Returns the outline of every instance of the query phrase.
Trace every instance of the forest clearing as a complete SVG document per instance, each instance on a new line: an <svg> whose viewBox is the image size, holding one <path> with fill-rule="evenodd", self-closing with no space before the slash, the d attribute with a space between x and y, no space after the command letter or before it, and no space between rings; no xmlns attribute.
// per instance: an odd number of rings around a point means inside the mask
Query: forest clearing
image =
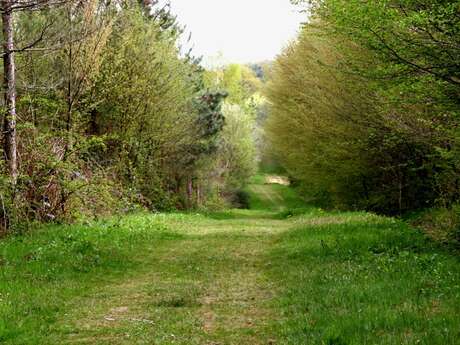
<svg viewBox="0 0 460 345"><path fill-rule="evenodd" d="M459 338L460 326L459 312L460 272L458 257L429 242L421 233L394 219L363 213L331 213L305 206L292 189L283 185L260 184L261 178L247 187L251 194L251 209L204 214L139 214L83 226L45 227L29 236L10 238L0 244L2 256L0 291L0 338L4 344L344 344L456 344Z"/></svg>

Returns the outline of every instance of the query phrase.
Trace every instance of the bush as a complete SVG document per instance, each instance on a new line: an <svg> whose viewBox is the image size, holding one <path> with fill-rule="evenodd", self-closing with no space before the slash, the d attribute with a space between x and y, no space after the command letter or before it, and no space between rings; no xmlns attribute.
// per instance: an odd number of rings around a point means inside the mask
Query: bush
<svg viewBox="0 0 460 345"><path fill-rule="evenodd" d="M409 222L420 228L432 238L438 241L455 246L455 247L460 248L460 205L456 204L449 208L439 208L429 209L409 217Z"/></svg>

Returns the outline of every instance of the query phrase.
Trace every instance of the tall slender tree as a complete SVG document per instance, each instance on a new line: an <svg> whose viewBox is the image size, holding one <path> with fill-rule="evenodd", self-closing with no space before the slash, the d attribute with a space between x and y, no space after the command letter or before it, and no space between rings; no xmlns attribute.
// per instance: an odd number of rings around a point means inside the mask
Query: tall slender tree
<svg viewBox="0 0 460 345"><path fill-rule="evenodd" d="M26 11L39 10L62 4L72 0L1 0L1 11L3 37L2 52L4 71L3 89L4 93L3 144L5 160L11 179L12 185L16 186L18 174L17 141L16 123L17 119L16 110L16 76L15 53L27 51L32 48L42 40L47 27L44 27L40 36L26 46L18 48L15 46L14 31L14 13L20 11Z"/></svg>
<svg viewBox="0 0 460 345"><path fill-rule="evenodd" d="M18 175L17 158L16 123L16 87L14 51L14 43L13 30L14 32L13 16L14 2L11 0L2 0L2 15L3 47L3 55L4 77L3 85L4 93L5 110L3 127L4 137L4 149L6 162L12 181L15 186Z"/></svg>

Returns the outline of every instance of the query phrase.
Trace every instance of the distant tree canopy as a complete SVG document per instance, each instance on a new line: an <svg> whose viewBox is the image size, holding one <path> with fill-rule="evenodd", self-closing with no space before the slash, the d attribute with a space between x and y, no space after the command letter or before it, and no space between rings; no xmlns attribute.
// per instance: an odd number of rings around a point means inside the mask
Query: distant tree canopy
<svg viewBox="0 0 460 345"><path fill-rule="evenodd" d="M254 101L263 85L251 69L243 65L231 64L221 69L206 72L205 80L207 85L210 89L221 90L226 90L229 96L225 98L222 110L225 118L226 125L223 130L222 136L220 156L219 160L222 168L220 170L229 182L233 189L241 188L241 181L245 181L255 173L257 169L256 144L256 114L259 104Z"/></svg>
<svg viewBox="0 0 460 345"><path fill-rule="evenodd" d="M277 60L267 93L271 104L271 114L266 128L275 154L289 172L316 201L328 206L348 209L363 208L385 213L394 214L435 205L450 205L457 202L460 196L458 123L460 104L459 72L460 56L459 51L460 3L449 1L366 1L325 0L309 2L314 10L310 22L306 24L299 38Z"/></svg>

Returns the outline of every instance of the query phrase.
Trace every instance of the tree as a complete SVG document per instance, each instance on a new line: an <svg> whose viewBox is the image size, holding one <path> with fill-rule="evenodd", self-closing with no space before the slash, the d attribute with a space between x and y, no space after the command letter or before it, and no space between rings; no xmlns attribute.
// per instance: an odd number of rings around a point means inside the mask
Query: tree
<svg viewBox="0 0 460 345"><path fill-rule="evenodd" d="M17 140L16 123L17 119L16 112L16 78L15 53L19 52L23 52L32 48L43 39L44 32L46 27L43 30L40 36L24 47L17 49L15 47L14 33L15 29L14 24L14 12L25 11L39 10L64 3L66 0L2 0L0 10L2 13L3 52L4 79L3 83L5 106L5 110L3 128L3 132L5 160L7 165L13 186L17 183L18 172L17 151Z"/></svg>
<svg viewBox="0 0 460 345"><path fill-rule="evenodd" d="M4 147L5 157L13 186L16 184L18 174L17 161L16 123L16 85L14 52L14 40L13 33L14 29L13 22L13 13L15 2L11 0L3 0L1 9L2 13L3 49L3 56L4 76L3 87L4 91L5 109L3 129L4 135Z"/></svg>
<svg viewBox="0 0 460 345"><path fill-rule="evenodd" d="M290 46L277 60L268 90L271 110L267 125L268 135L277 156L290 175L300 182L306 192L324 205L348 209L362 208L384 213L397 214L435 204L441 197L453 203L456 193L451 181L457 170L451 155L442 154L447 148L446 143L453 144L454 140L448 126L452 120L446 115L444 124L434 114L441 110L448 115L449 103L436 83L425 84L426 80L415 88L411 77L403 83L400 79L382 79L377 77L382 68L391 67L368 48L344 39L343 35L330 31L329 24L317 20L305 27L297 42ZM433 102L437 98L441 103Z"/></svg>
<svg viewBox="0 0 460 345"><path fill-rule="evenodd" d="M374 1L364 2L360 1L328 0L321 3L316 13L331 24L331 30L345 34L351 39L370 49L392 65L392 70L386 70L386 73L419 75L429 75L454 87L460 88L460 30L459 1L396 0Z"/></svg>
<svg viewBox="0 0 460 345"><path fill-rule="evenodd" d="M3 172L0 179L0 194L9 196L13 179L14 203L8 198L0 211L5 223L17 224L25 220L66 221L115 212L138 205L152 209L188 208L206 204L211 199L221 202L226 192L247 178L236 159L226 168L223 156L227 152L242 152L243 144L232 146L230 129L236 128L234 135L246 143L239 133L248 133L237 126L226 126L222 105L227 94L221 87L214 89L206 86L206 73L191 52L183 53L177 42L183 30L167 6L161 8L156 1L43 1L17 1L14 8L13 43L21 48L9 48L18 73L10 79L18 93L7 99L15 106L7 108L21 120L13 137L17 144L7 146L16 151L16 168ZM241 75L230 83L235 87L235 100L240 102L242 118L253 108L250 98L260 80L241 67ZM239 182L229 176L242 176ZM5 120L12 125L10 113ZM9 154L7 164L13 164Z"/></svg>

